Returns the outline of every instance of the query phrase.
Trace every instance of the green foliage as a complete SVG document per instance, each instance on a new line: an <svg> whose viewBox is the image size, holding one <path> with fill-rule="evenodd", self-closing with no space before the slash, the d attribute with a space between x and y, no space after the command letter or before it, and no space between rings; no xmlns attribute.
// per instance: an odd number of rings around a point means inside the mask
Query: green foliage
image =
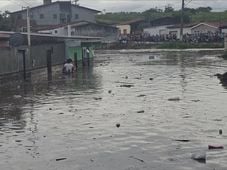
<svg viewBox="0 0 227 170"><path fill-rule="evenodd" d="M170 5L167 5L165 8L164 12L167 13L169 13L174 12L174 8Z"/></svg>
<svg viewBox="0 0 227 170"><path fill-rule="evenodd" d="M9 12L7 11L3 12L5 13L0 13L0 31L10 31L11 29L11 20L9 14Z"/></svg>
<svg viewBox="0 0 227 170"><path fill-rule="evenodd" d="M97 21L108 23L116 23L133 20L136 19L144 19L148 21L165 17L173 17L178 22L180 22L181 12L181 10L175 11L169 4L165 9L164 11L160 9L154 8L152 8L143 12L127 12L113 13L109 13L97 16ZM195 23L202 22L216 22L227 21L227 11L223 12L212 12L212 8L210 7L200 7L195 9L191 8L185 8L184 13L185 13L184 18L184 22L186 23L191 22Z"/></svg>

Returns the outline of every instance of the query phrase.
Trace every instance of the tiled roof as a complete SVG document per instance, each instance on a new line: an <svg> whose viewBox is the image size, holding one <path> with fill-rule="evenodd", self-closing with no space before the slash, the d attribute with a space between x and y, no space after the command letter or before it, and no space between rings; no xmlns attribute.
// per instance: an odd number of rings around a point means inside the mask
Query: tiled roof
<svg viewBox="0 0 227 170"><path fill-rule="evenodd" d="M71 4L71 1L55 1L57 2L53 2L49 4L44 4L30 8L30 10L37 9L37 8L41 8L57 4L64 3L70 3L72 7L73 6L76 7L81 8L92 11L96 13L102 12L94 9L93 9L77 5ZM24 10L14 11L16 12L11 12L11 14L17 14L15 13L25 12L26 10L25 8Z"/></svg>

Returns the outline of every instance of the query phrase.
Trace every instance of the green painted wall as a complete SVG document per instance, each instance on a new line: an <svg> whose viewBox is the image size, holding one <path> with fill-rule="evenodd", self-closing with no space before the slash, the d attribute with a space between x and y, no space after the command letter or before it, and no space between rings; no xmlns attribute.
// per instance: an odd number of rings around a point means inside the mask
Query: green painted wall
<svg viewBox="0 0 227 170"><path fill-rule="evenodd" d="M70 59L74 60L74 54L77 53L77 60L80 61L82 60L82 51L83 47L68 47L67 51L68 49L67 55L68 53L68 58L72 58ZM89 48L88 46L90 53L90 58L91 58L95 57L93 56L94 52L93 53L94 47L90 46ZM87 46L84 46L85 49Z"/></svg>
<svg viewBox="0 0 227 170"><path fill-rule="evenodd" d="M82 48L80 47L68 47L68 56L69 54L68 58L72 58L70 59L74 60L74 54L77 53L77 57L78 61L81 61L82 59Z"/></svg>

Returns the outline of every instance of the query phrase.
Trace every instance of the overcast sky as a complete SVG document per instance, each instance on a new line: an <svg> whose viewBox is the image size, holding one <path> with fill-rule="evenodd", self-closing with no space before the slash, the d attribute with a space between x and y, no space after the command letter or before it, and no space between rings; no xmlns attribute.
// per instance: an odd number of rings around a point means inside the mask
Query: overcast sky
<svg viewBox="0 0 227 170"><path fill-rule="evenodd" d="M129 11L138 12L157 7L162 9L167 5L169 4L176 9L179 9L181 6L181 0L79 0L79 5L84 6L96 9L102 11L105 9L106 12L112 12ZM33 7L34 6L41 5L43 0L0 0L0 10L3 11L7 10L12 11L20 10L23 6L29 6ZM212 7L215 11L220 11L227 10L227 0L185 0L185 3L187 7L191 7L195 8L201 6L208 6ZM57 0L52 0L53 2Z"/></svg>

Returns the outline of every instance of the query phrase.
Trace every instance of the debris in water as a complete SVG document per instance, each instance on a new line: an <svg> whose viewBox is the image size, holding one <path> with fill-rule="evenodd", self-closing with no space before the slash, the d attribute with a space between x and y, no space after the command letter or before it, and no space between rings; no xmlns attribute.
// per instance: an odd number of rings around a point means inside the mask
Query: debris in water
<svg viewBox="0 0 227 170"><path fill-rule="evenodd" d="M138 95L140 96L136 96L139 97L145 97L147 95Z"/></svg>
<svg viewBox="0 0 227 170"><path fill-rule="evenodd" d="M180 98L178 97L174 97L176 98L169 98L168 101L180 101Z"/></svg>
<svg viewBox="0 0 227 170"><path fill-rule="evenodd" d="M52 108L49 108L49 110L52 110Z"/></svg>
<svg viewBox="0 0 227 170"><path fill-rule="evenodd" d="M137 113L144 113L146 111L142 110L141 111L137 111Z"/></svg>
<svg viewBox="0 0 227 170"><path fill-rule="evenodd" d="M215 121L219 122L223 120L221 119L214 119L214 121Z"/></svg>
<svg viewBox="0 0 227 170"><path fill-rule="evenodd" d="M59 115L65 114L63 113L59 113Z"/></svg>
<svg viewBox="0 0 227 170"><path fill-rule="evenodd" d="M190 140L182 139L177 139L173 141L184 142L190 142Z"/></svg>
<svg viewBox="0 0 227 170"><path fill-rule="evenodd" d="M153 78L148 79L151 80L153 80Z"/></svg>
<svg viewBox="0 0 227 170"><path fill-rule="evenodd" d="M132 85L126 84L124 85L120 85L120 87L125 87L130 88L134 86Z"/></svg>
<svg viewBox="0 0 227 170"><path fill-rule="evenodd" d="M128 79L128 76L125 76L125 79Z"/></svg>
<svg viewBox="0 0 227 170"><path fill-rule="evenodd" d="M137 158L133 156L128 157L139 161L143 163L144 161L144 160Z"/></svg>
<svg viewBox="0 0 227 170"><path fill-rule="evenodd" d="M210 145L208 145L208 149L210 150L217 149L224 149L224 146Z"/></svg>
<svg viewBox="0 0 227 170"><path fill-rule="evenodd" d="M94 97L95 100L102 100L102 98L100 97Z"/></svg>
<svg viewBox="0 0 227 170"><path fill-rule="evenodd" d="M118 129L120 127L120 123L117 123L116 126Z"/></svg>
<svg viewBox="0 0 227 170"><path fill-rule="evenodd" d="M112 92L112 90L109 90L108 93L111 94Z"/></svg>
<svg viewBox="0 0 227 170"><path fill-rule="evenodd" d="M224 132L220 129L219 131L219 135L222 135L223 133Z"/></svg>
<svg viewBox="0 0 227 170"><path fill-rule="evenodd" d="M56 161L60 161L68 159L66 158L60 158L56 159Z"/></svg>
<svg viewBox="0 0 227 170"><path fill-rule="evenodd" d="M190 100L193 102L199 102L201 100Z"/></svg>
<svg viewBox="0 0 227 170"><path fill-rule="evenodd" d="M206 153L202 154L192 154L191 159L195 160L201 163L206 163Z"/></svg>

